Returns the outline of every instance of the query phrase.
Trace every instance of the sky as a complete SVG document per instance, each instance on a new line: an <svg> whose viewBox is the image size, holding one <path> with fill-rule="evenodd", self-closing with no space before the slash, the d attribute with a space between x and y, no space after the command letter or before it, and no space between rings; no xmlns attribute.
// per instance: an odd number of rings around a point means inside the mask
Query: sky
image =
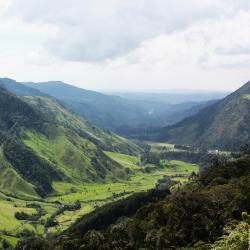
<svg viewBox="0 0 250 250"><path fill-rule="evenodd" d="M60 80L84 88L96 90L118 90L141 91L177 89L225 90L229 91L234 90L250 80L250 0L118 0L0 0L0 77L7 77L22 81L38 81Z"/></svg>

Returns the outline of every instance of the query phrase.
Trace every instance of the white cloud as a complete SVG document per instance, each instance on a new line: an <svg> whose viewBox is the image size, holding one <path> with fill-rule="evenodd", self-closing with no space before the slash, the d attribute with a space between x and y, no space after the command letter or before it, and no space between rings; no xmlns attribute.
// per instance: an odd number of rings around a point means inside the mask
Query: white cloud
<svg viewBox="0 0 250 250"><path fill-rule="evenodd" d="M2 75L15 78L21 81L34 80L32 81L62 80L92 89L147 89L188 88L233 89L248 80L250 74L248 69L250 65L250 0L174 0L108 0L104 1L96 0L8 0L0 1L0 66Z"/></svg>
<svg viewBox="0 0 250 250"><path fill-rule="evenodd" d="M49 38L46 44L46 48L53 54L62 60L79 61L101 61L123 55L138 47L144 40L153 38L163 33L167 33L182 29L187 27L194 22L199 20L211 18L218 18L221 16L231 16L238 10L249 7L248 1L218 0L174 0L176 1L168 0L109 0L105 1L95 0L35 0L15 0L9 12L14 14L20 17L27 22L44 23L52 24L58 28L58 34L52 38Z"/></svg>
<svg viewBox="0 0 250 250"><path fill-rule="evenodd" d="M207 20L196 23L183 30L161 35L153 39L143 42L139 48L135 50L125 57L128 63L148 63L150 67L158 63L164 63L169 67L173 67L193 63L201 67L210 68L228 66L232 66L239 63L244 63L244 61L249 61L250 57L250 11L240 11L232 18L222 18L218 20Z"/></svg>

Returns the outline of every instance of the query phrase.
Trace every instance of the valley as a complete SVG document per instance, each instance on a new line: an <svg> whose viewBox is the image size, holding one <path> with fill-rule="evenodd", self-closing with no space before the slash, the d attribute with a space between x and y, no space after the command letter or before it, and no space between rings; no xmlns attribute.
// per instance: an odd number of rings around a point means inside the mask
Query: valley
<svg viewBox="0 0 250 250"><path fill-rule="evenodd" d="M48 233L57 233L66 229L82 216L105 204L127 197L136 192L143 192L155 187L158 180L168 175L179 183L186 182L191 173L198 171L198 165L187 163L180 161L173 161L165 162L163 167L159 168L151 164L142 164L139 157L106 151L105 154L113 160L120 164L131 171L128 180L114 182L100 183L92 183L76 184L64 182L54 182L53 185L54 192L44 199L33 198L27 196L26 199L16 198L12 196L1 193L0 198L0 205L1 209L0 214L0 227L1 237L8 240L13 245L17 240L21 238L25 230L32 231L40 235L44 235ZM59 224L45 229L44 225L47 219L59 210L62 204L71 204L78 200L81 204L81 208L75 211L66 211L54 218ZM39 219L34 221L28 220L19 220L15 218L16 212L23 212L30 215L37 213L35 208L29 208L29 204L38 204L45 213ZM153 169L149 172L145 172L145 168Z"/></svg>
<svg viewBox="0 0 250 250"><path fill-rule="evenodd" d="M201 239L216 241L228 219L235 218L239 220L241 211L248 211L234 194L239 192L244 199L249 196L237 186L233 186L233 181L240 182L247 174L249 146L239 147L248 141L248 128L244 127L248 120L249 82L234 93L221 100L204 103L198 108L192 104L177 104L168 115L181 118L186 111L190 116L172 125L147 129L145 124L139 129L132 129L133 136L129 135L126 138L116 134L113 126L110 131L102 123L100 127L86 118L76 107L82 110L83 103L74 103L75 108L55 97L60 83L52 84L54 96L50 96L51 92L50 83L42 84L23 84L6 78L0 87L0 240L3 246L9 244L17 249L22 249L22 244L31 244L31 250L37 239L39 247L48 244L53 245L52 250L79 249L81 244L84 249L93 249L93 244L102 250L102 241L111 249L109 238L113 239L112 244L123 244L127 247L131 242L137 250L139 245L143 245L153 232L157 232L157 237L163 236L169 240L162 245L176 244L176 246L185 246L185 243L174 242L169 233L165 235L164 228L173 227L176 223L188 231L177 237L191 238L195 242L196 236L189 236L189 224L184 224L189 220L191 215L182 217L182 213L187 214L192 211L199 216L207 216L209 230L205 229ZM235 143L236 136L229 137L223 136L224 144L203 142L199 136L200 130L217 131L217 121L234 121L233 132L242 134ZM98 93L87 92L67 85L63 85L61 96L68 91L73 99L79 101L90 96L95 99L104 98L105 104L111 98ZM227 190L216 191L225 187L233 190L232 197L236 205L232 205L232 213L223 206L230 201ZM124 233L130 234L134 226L141 235L128 241L128 236L120 243L120 237L124 237ZM112 227L123 227L118 241ZM226 210L223 219L219 219L213 215L222 209ZM240 114L235 115L235 107L244 111L243 119L239 119ZM158 220L162 215L165 221L170 220L170 224L162 226ZM218 230L211 229L219 222L223 226ZM194 221L191 231L201 227ZM95 243L91 243L91 235L100 239ZM152 244L158 244L156 238L152 238ZM103 116L92 110L102 120ZM214 236L210 236L210 230L214 230ZM239 132L239 128L244 129L245 133ZM40 92L46 86L46 93ZM202 209L207 203L209 208ZM124 103L126 112L129 108ZM197 136L201 142L196 142ZM223 196L217 196L217 191ZM179 224L179 218L184 220ZM228 109L233 112L226 113ZM187 206L187 211L182 209ZM175 213L180 213L176 218Z"/></svg>

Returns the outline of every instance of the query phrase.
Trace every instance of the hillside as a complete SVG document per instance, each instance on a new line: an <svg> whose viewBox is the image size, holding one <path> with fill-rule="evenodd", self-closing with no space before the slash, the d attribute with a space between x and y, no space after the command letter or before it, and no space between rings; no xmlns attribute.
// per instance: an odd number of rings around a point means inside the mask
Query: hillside
<svg viewBox="0 0 250 250"><path fill-rule="evenodd" d="M238 90L220 101L206 108L199 111L196 115L189 117L174 125L166 127L159 132L158 139L161 140L166 141L170 143L174 143L209 148L232 149L238 148L242 145L248 143L250 138L250 129L249 125L250 119L250 81Z"/></svg>
<svg viewBox="0 0 250 250"><path fill-rule="evenodd" d="M52 184L55 181L82 182L102 182L109 179L126 178L128 172L122 167L113 161L104 154L102 150L107 150L135 154L139 152L139 148L126 140L111 133L108 133L93 126L81 118L73 114L55 101L45 97L26 97L22 100L11 94L2 87L0 87L0 129L1 171L0 180L2 192L17 196L19 195L37 197L38 195L43 196L53 191Z"/></svg>

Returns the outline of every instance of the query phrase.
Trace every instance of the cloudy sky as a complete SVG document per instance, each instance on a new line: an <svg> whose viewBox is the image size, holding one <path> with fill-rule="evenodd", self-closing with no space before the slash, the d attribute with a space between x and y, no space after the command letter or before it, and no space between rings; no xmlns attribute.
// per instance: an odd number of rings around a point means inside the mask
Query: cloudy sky
<svg viewBox="0 0 250 250"><path fill-rule="evenodd" d="M250 79L250 0L118 0L0 0L0 76L13 78L19 81L37 81L60 80L90 89L140 90L191 89L203 89L234 90Z"/></svg>

